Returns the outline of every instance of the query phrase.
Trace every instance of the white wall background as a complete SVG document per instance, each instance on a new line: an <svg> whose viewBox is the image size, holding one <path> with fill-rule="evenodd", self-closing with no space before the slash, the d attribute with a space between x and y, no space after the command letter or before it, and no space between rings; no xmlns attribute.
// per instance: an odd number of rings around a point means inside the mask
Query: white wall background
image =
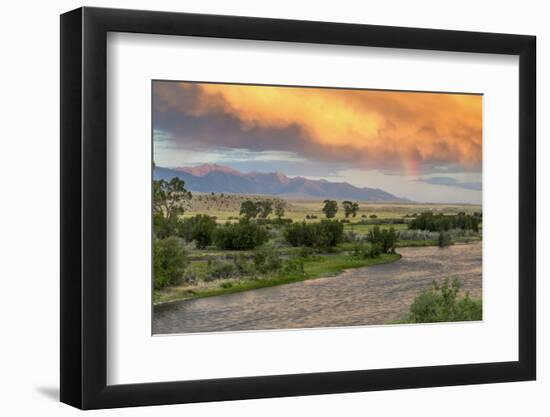
<svg viewBox="0 0 550 417"><path fill-rule="evenodd" d="M0 348L0 409L3 415L76 415L77 411L58 402L59 274L59 14L82 5L77 1L62 0L55 2L9 2L3 5L0 43L2 55L0 100L2 128L2 161L0 165L0 178L3 199L0 208L0 279L2 283L0 298L1 339ZM358 23L533 34L538 36L538 83L539 243L538 256L541 261L550 249L550 222L539 214L550 209L549 192L543 192L543 186L550 177L550 168L541 165L550 158L550 148L540 140L549 133L548 122L543 119L550 94L550 85L544 78L544 71L548 72L550 53L550 34L544 2L529 0L518 2L464 0L458 3L435 1L378 1L374 2L281 0L268 2L249 0L206 0L185 2L164 0L89 1L88 6L116 7L349 22ZM544 303L550 295L549 266L539 262L538 324L539 376L536 382L291 398L99 411L96 415L166 416L171 415L224 416L335 415L405 415L412 416L515 415L544 416L550 414L550 361L548 357L550 342L550 303Z"/></svg>

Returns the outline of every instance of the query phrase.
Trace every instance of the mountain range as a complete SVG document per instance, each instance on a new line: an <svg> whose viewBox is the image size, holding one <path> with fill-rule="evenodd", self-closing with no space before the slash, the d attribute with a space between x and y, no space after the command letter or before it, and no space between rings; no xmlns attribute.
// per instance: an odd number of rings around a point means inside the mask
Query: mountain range
<svg viewBox="0 0 550 417"><path fill-rule="evenodd" d="M154 172L154 180L162 179L169 180L174 177L178 177L185 182L186 188L191 191L208 193L213 192L221 193L262 194L291 198L313 199L357 200L375 202L406 202L410 200L397 197L378 188L356 187L346 182L331 182L324 180L313 180L301 177L289 177L279 172L268 173L252 172L244 173L229 167L216 164L203 164L198 166L190 167L171 168L155 167Z"/></svg>

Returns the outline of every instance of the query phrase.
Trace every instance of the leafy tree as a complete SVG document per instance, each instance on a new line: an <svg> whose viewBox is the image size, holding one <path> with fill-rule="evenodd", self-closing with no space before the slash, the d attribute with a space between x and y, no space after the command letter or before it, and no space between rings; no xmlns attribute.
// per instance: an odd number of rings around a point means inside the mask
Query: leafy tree
<svg viewBox="0 0 550 417"><path fill-rule="evenodd" d="M301 246L321 248L326 248L335 246L343 240L343 225L340 221L322 220L321 222L315 223L308 223L304 222L291 224L286 227L283 234L286 241L293 246Z"/></svg>
<svg viewBox="0 0 550 417"><path fill-rule="evenodd" d="M263 227L245 218L240 220L238 223L229 223L217 228L214 234L214 244L219 248L225 250L241 250L252 249L265 243L268 239L268 233Z"/></svg>
<svg viewBox="0 0 550 417"><path fill-rule="evenodd" d="M315 223L308 223L304 222L298 223L299 222L288 225L285 229L283 234L286 241L292 246L298 247L299 246L306 246L310 247L314 246L314 227L310 226Z"/></svg>
<svg viewBox="0 0 550 417"><path fill-rule="evenodd" d="M175 177L168 181L162 179L153 181L153 209L154 215L162 216L165 220L172 220L183 214L184 210L181 204L193 198L191 192L186 190L184 181L176 177Z"/></svg>
<svg viewBox="0 0 550 417"><path fill-rule="evenodd" d="M174 218L168 219L164 217L161 213L154 213L153 218L153 231L156 238L163 239L178 234L179 224L180 222L178 218Z"/></svg>
<svg viewBox="0 0 550 417"><path fill-rule="evenodd" d="M395 249L397 241L398 236L393 227L386 229L382 229L378 226L376 226L370 230L367 237L368 241L375 245L377 244L381 247L382 253L395 253Z"/></svg>
<svg viewBox="0 0 550 417"><path fill-rule="evenodd" d="M318 223L314 223L314 233L315 237L313 246L320 248L324 248L333 247L342 242L344 234L344 225L338 221L323 220Z"/></svg>
<svg viewBox="0 0 550 417"><path fill-rule="evenodd" d="M274 213L277 218L280 219L284 216L286 207L286 203L284 200L277 199L274 203Z"/></svg>
<svg viewBox="0 0 550 417"><path fill-rule="evenodd" d="M325 215L328 219L333 218L334 218L338 210L338 206L336 201L332 200L324 200L324 205L322 209L322 210L325 214Z"/></svg>
<svg viewBox="0 0 550 417"><path fill-rule="evenodd" d="M191 240L195 241L197 249L204 249L212 243L214 235L214 232L217 226L216 219L213 217L206 215L199 214L189 219L185 219L191 221Z"/></svg>
<svg viewBox="0 0 550 417"><path fill-rule="evenodd" d="M256 203L256 205L258 213L258 217L264 219L268 217L271 213L273 210L273 202L269 200L264 200Z"/></svg>
<svg viewBox="0 0 550 417"><path fill-rule="evenodd" d="M359 207L358 203L345 200L347 201L343 201L342 205L343 205L345 213L345 217L347 218L351 215L353 216L351 217L356 217L357 212L359 211Z"/></svg>
<svg viewBox="0 0 550 417"><path fill-rule="evenodd" d="M178 238L172 236L165 239L154 239L153 244L153 264L154 286L157 291L165 286L178 284L183 277L183 275L188 262L187 255Z"/></svg>
<svg viewBox="0 0 550 417"><path fill-rule="evenodd" d="M369 217L372 219L376 219L377 217L377 215L375 214L371 214Z"/></svg>
<svg viewBox="0 0 550 417"><path fill-rule="evenodd" d="M257 204L253 201L249 200L247 200L243 202L242 201L240 211L240 215L244 216L247 219L251 219L256 218L256 217L259 213L259 208Z"/></svg>
<svg viewBox="0 0 550 417"><path fill-rule="evenodd" d="M446 231L453 229L472 230L475 232L479 232L479 226L482 221L482 217L475 215L470 215L463 212L459 213L456 215L435 214L431 212L423 212L412 220L409 224L409 229L428 230L433 232Z"/></svg>

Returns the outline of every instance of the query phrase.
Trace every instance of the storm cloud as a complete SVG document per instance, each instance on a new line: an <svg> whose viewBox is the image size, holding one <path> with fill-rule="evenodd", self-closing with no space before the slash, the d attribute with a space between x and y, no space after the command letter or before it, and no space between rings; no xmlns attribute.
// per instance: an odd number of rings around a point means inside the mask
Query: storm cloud
<svg viewBox="0 0 550 417"><path fill-rule="evenodd" d="M442 164L459 166L464 170L479 170L481 163L481 95L467 95L360 90L258 86L155 81L153 85L154 130L167 133L172 146L198 150L225 148L245 149L251 152L276 151L292 152L307 159L345 163L360 169L379 169L397 172L419 173Z"/></svg>

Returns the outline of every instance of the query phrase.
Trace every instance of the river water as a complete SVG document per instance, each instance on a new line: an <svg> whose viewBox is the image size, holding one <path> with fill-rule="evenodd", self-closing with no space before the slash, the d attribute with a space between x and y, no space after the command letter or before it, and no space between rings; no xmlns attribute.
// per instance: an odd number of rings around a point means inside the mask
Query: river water
<svg viewBox="0 0 550 417"><path fill-rule="evenodd" d="M383 324L402 317L418 292L431 286L433 280L440 280L446 277L459 279L464 290L469 291L472 297L481 297L482 283L482 243L456 245L445 248L434 247L402 248L398 250L403 259L392 263L347 270L337 276L317 279L238 293L171 303L154 307L153 334L226 331L327 327Z"/></svg>

